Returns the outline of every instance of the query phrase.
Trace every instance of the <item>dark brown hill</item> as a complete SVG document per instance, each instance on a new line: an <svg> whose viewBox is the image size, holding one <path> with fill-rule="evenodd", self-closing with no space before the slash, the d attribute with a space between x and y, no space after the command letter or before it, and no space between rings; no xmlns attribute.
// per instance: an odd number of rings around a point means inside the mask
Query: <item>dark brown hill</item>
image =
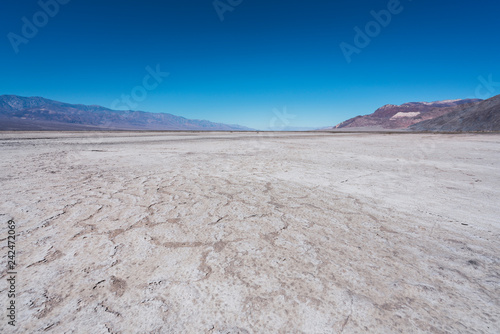
<svg viewBox="0 0 500 334"><path fill-rule="evenodd" d="M460 107L449 113L431 120L424 121L416 124L409 127L410 130L419 131L450 132L483 132L500 131L500 94L495 97L470 105Z"/></svg>

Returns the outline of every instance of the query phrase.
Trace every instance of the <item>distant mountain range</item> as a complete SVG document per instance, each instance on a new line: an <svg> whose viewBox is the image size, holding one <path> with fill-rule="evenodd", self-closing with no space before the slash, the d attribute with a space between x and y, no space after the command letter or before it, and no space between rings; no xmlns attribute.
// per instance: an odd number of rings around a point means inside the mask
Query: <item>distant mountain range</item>
<svg viewBox="0 0 500 334"><path fill-rule="evenodd" d="M412 102L399 105L393 105L389 104L377 109L374 113L363 116L358 116L341 123L336 126L328 129L351 129L368 128L376 130L385 129L405 129L414 124L427 120L433 119L449 113L453 111L458 107L463 108L469 107L483 100L475 99L464 99L462 100L451 100L431 102Z"/></svg>
<svg viewBox="0 0 500 334"><path fill-rule="evenodd" d="M40 97L23 97L12 95L1 95L0 100L0 130L4 131L13 130L36 131L122 130L183 130L206 131L253 131L253 129L237 125L230 125L201 120L193 120L165 113L154 113L139 111L118 111L95 105L70 104L51 100ZM450 100L431 102L413 102L400 105L385 105L369 115L355 117L332 127L323 128L322 130L350 131L365 130L396 130L419 131L451 132L460 131L464 132L475 131L500 131L500 95L487 100L473 99Z"/></svg>
<svg viewBox="0 0 500 334"><path fill-rule="evenodd" d="M245 126L221 124L203 120L193 120L165 113L154 113L139 111L124 111L112 110L101 106L93 105L70 104L51 100L40 97L23 97L12 95L1 95L0 100L0 130L18 130L33 131L56 130L60 131L97 130L188 130L211 131L253 131Z"/></svg>

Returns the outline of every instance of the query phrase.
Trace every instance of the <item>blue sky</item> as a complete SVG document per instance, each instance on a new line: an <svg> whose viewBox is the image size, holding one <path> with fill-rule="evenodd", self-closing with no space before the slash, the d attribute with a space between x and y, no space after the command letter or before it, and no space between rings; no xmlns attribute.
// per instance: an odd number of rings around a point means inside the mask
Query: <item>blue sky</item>
<svg viewBox="0 0 500 334"><path fill-rule="evenodd" d="M411 0L371 1L304 1L218 0L219 14L212 0L143 1L60 0L59 8L48 7L53 17L43 14L38 0L2 1L0 5L0 94L15 94L25 96L40 96L71 103L98 104L107 107L133 105L134 109L155 112L166 112L186 117L243 125L260 129L285 126L313 128L334 125L356 115L370 113L384 104L474 97L481 77L500 81L500 22L498 16L500 5L497 1L480 0L473 2ZM390 23L372 27L370 42L351 55L349 64L340 46L343 42L355 47L356 26L366 35L366 25L375 20L371 11L390 13ZM149 77L144 86L148 68L170 73L158 82ZM24 29L23 17L37 29L37 33ZM137 97L124 104L121 96L133 94ZM500 86L494 91L482 90L484 96L500 93ZM57 0L40 0L49 4Z"/></svg>

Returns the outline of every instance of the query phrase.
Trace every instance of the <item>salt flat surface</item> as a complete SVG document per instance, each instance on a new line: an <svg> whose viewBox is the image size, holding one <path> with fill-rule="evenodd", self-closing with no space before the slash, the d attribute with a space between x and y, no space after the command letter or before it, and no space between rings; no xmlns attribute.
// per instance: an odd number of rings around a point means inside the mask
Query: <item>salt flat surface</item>
<svg viewBox="0 0 500 334"><path fill-rule="evenodd" d="M0 133L0 240L2 248L0 279L0 306L5 310L7 298L6 222L13 218L17 224L17 328L9 327L4 310L0 318L0 333L454 333L500 333L500 135L363 134L141 133Z"/></svg>

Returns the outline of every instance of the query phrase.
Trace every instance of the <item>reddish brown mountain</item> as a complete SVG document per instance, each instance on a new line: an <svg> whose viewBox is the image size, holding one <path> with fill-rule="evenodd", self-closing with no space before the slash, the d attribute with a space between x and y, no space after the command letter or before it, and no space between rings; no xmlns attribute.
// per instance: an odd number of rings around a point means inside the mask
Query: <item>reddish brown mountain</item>
<svg viewBox="0 0 500 334"><path fill-rule="evenodd" d="M386 105L378 109L373 113L369 115L355 117L339 124L331 129L359 128L390 129L405 129L412 125L426 120L433 119L454 111L457 106L470 106L480 101L479 99L463 99L461 100L451 100L431 102L412 102L399 105Z"/></svg>

